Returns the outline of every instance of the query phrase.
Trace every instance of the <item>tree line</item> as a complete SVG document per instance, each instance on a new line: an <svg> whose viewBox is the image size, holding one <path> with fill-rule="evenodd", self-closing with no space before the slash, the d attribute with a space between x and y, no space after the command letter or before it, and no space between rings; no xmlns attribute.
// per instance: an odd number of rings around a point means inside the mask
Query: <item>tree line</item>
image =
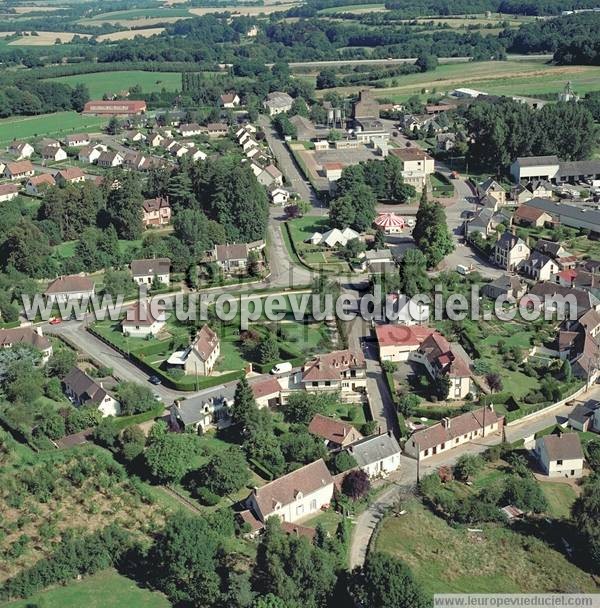
<svg viewBox="0 0 600 608"><path fill-rule="evenodd" d="M568 103L549 104L540 109L533 109L526 105L508 98L476 101L462 114L469 137L468 164L499 174L503 173L518 156L555 155L564 160L579 160L589 158L596 143L598 135L593 116L584 104Z"/></svg>

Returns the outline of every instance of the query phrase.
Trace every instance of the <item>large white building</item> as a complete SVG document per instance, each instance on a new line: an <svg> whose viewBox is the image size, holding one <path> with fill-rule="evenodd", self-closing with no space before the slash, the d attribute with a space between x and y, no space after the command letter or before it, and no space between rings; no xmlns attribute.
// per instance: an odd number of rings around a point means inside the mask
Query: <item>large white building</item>
<svg viewBox="0 0 600 608"><path fill-rule="evenodd" d="M512 164L510 168L511 175L516 183L543 180L555 183L561 183L584 180L595 180L600 179L600 161L596 160L568 161L562 161L555 155L550 156L528 157L519 157Z"/></svg>

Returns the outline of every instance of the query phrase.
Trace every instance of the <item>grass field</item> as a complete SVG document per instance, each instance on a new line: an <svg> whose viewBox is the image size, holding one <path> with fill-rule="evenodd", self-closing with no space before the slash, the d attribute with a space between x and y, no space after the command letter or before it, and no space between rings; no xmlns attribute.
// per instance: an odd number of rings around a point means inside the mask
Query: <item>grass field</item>
<svg viewBox="0 0 600 608"><path fill-rule="evenodd" d="M595 90L600 90L600 66L555 66L545 64L544 60L530 60L524 61L508 60L501 62L479 62L444 64L431 72L412 74L386 79L387 88L377 89L377 96L397 102L402 101L413 95L420 95L422 90L443 94L460 87L468 87L499 95L538 95L544 93L557 93L563 90L567 81L571 81L574 89L580 94ZM343 87L336 90L343 92L352 92L362 87ZM326 91L318 91L319 96Z"/></svg>
<svg viewBox="0 0 600 608"><path fill-rule="evenodd" d="M160 18L164 17L171 18L183 18L191 16L189 11L184 8L174 8L156 7L158 8L134 9L102 13L89 19L91 21L108 22L114 20L135 20L149 18Z"/></svg>
<svg viewBox="0 0 600 608"><path fill-rule="evenodd" d="M550 507L549 514L558 519L563 518L567 518L570 516L571 508L577 496L572 487L568 483L550 482L542 482L541 487Z"/></svg>
<svg viewBox="0 0 600 608"><path fill-rule="evenodd" d="M575 588L580 592L598 592L597 587L590 576L569 562L566 557L538 539L517 533L505 526L485 525L483 533L471 534L464 528L452 528L443 520L434 515L418 502L412 499L406 506L408 513L401 517L390 517L384 521L377 538L375 549L396 556L410 566L416 579L428 593L471 593L566 592Z"/></svg>
<svg viewBox="0 0 600 608"><path fill-rule="evenodd" d="M241 5L229 6L225 5L221 6L210 7L192 8L189 12L193 15L199 15L199 16L211 13L228 11L237 14L249 16L263 14L268 14L285 11L299 4L299 2L287 2L289 3L271 4L265 3L265 6L245 6Z"/></svg>
<svg viewBox="0 0 600 608"><path fill-rule="evenodd" d="M37 606L45 608L79 608L83 606L87 608L120 608L125 605L129 608L167 608L172 605L162 594L149 591L138 587L134 582L112 570L108 570L86 578L81 581L75 581L65 586L52 588L43 592L36 594L27 600L12 602L5 605L10 608L26 608L32 606Z"/></svg>
<svg viewBox="0 0 600 608"><path fill-rule="evenodd" d="M100 99L104 93L113 93L127 89L132 86L139 84L144 92L157 92L164 88L171 91L180 90L181 86L181 73L174 72L118 71L107 71L61 77L50 79L55 82L61 82L74 86L79 83L85 84L89 89L91 97Z"/></svg>
<svg viewBox="0 0 600 608"><path fill-rule="evenodd" d="M380 12L385 11L385 4L373 3L375 4L357 5L350 5L326 8L318 11L318 14L323 15L341 13L348 13L359 14L373 12Z"/></svg>
<svg viewBox="0 0 600 608"><path fill-rule="evenodd" d="M59 136L74 132L84 131L91 132L100 132L109 119L101 117L81 115L73 111L69 111L43 115L22 117L13 117L0 120L0 144L5 144L15 139L24 139L43 136Z"/></svg>

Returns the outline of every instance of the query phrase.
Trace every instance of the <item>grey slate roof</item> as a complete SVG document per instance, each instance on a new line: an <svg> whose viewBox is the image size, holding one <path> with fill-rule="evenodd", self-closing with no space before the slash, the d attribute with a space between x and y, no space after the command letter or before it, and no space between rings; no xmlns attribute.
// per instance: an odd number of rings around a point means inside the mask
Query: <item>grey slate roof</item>
<svg viewBox="0 0 600 608"><path fill-rule="evenodd" d="M558 172L558 176L563 177L567 177L583 175L595 175L600 173L600 161L596 160L583 160L581 161L569 161L560 163L560 167Z"/></svg>
<svg viewBox="0 0 600 608"><path fill-rule="evenodd" d="M539 198L533 198L526 203L527 206L545 211L555 217L562 216L576 220L583 221L600 226L600 211L573 205L551 201L547 199Z"/></svg>
<svg viewBox="0 0 600 608"><path fill-rule="evenodd" d="M516 158L516 162L518 162L521 167L530 167L551 165L560 164L558 156L553 155L551 156L545 156L523 157Z"/></svg>
<svg viewBox="0 0 600 608"><path fill-rule="evenodd" d="M178 414L185 425L195 424L201 419L204 413L204 406L212 404L216 405L223 404L224 401L233 401L234 396L237 383L234 382L205 391L198 395L184 399L179 402L179 410Z"/></svg>
<svg viewBox="0 0 600 608"><path fill-rule="evenodd" d="M548 456L551 461L560 460L575 460L584 458L581 442L577 433L566 433L562 435L549 435L542 437L541 441L545 446Z"/></svg>
<svg viewBox="0 0 600 608"><path fill-rule="evenodd" d="M374 436L367 437L349 446L349 451L355 459L359 467L363 467L396 454L400 454L401 449L396 439L390 434L383 434Z"/></svg>

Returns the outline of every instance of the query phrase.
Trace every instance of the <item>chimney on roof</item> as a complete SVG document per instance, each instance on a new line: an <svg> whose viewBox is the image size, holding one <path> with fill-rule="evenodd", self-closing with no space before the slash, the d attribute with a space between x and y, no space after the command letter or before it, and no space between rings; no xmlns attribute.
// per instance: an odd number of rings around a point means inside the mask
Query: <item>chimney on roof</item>
<svg viewBox="0 0 600 608"><path fill-rule="evenodd" d="M38 326L34 328L34 330L39 336L43 336L42 326Z"/></svg>
<svg viewBox="0 0 600 608"><path fill-rule="evenodd" d="M450 429L451 425L451 419L448 417L443 417L441 421L442 426L447 429Z"/></svg>

